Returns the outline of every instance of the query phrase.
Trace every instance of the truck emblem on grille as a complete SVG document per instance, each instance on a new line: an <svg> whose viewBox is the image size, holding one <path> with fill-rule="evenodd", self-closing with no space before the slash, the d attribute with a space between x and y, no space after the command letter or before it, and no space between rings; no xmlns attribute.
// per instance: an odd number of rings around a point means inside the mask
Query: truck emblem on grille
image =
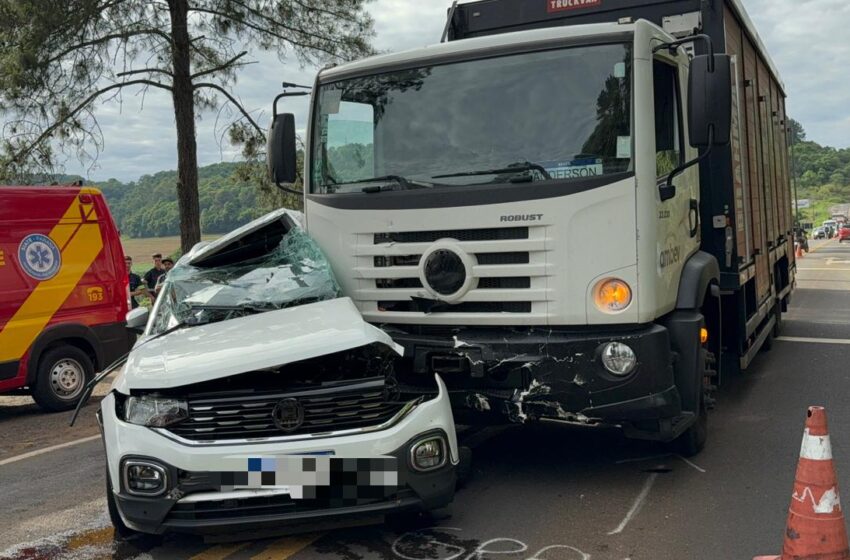
<svg viewBox="0 0 850 560"><path fill-rule="evenodd" d="M272 412L272 417L275 425L281 430L285 432L291 432L302 426L304 419L304 409L302 404L297 400L293 398L279 400Z"/></svg>

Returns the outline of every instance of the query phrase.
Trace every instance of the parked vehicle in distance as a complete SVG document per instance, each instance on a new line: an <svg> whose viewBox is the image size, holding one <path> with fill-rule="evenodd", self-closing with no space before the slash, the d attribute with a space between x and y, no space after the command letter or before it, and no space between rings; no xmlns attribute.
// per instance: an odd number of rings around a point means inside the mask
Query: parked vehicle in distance
<svg viewBox="0 0 850 560"><path fill-rule="evenodd" d="M837 221L833 220L825 220L821 225L827 229L827 238L830 239L836 235L837 231Z"/></svg>
<svg viewBox="0 0 850 560"><path fill-rule="evenodd" d="M850 224L842 224L838 232L838 239L840 243L845 240L850 239Z"/></svg>
<svg viewBox="0 0 850 560"><path fill-rule="evenodd" d="M816 227L812 232L812 238L815 239L822 239L826 238L826 231L824 227Z"/></svg>
<svg viewBox="0 0 850 560"><path fill-rule="evenodd" d="M366 323L350 299L342 297L327 261L290 212L280 209L209 244L199 244L171 269L152 310L137 309L128 314L128 325L145 329L98 411L107 460L107 502L112 522L120 534L174 531L202 533L270 530L299 523L328 523L362 515L373 516L444 507L453 500L459 455L448 392L439 375L432 376L425 390L412 394L395 368L403 350L386 333Z"/></svg>
<svg viewBox="0 0 850 560"><path fill-rule="evenodd" d="M0 393L25 390L46 411L59 411L73 408L95 372L126 352L132 344L124 323L128 307L127 274L119 234L101 192L95 188L78 186L18 187L0 186L0 339Z"/></svg>

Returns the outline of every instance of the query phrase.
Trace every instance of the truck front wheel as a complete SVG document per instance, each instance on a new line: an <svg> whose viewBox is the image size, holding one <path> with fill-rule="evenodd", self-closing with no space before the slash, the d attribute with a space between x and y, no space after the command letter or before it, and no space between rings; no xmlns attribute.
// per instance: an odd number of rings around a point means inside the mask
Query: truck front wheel
<svg viewBox="0 0 850 560"><path fill-rule="evenodd" d="M706 401L705 389L700 392L699 401L696 412L697 416L692 425L673 442L673 447L676 452L684 457L691 457L697 455L705 446L708 436L708 409ZM704 385L709 381L708 376L710 369L711 356L708 350L702 347L701 352L702 373L701 378Z"/></svg>

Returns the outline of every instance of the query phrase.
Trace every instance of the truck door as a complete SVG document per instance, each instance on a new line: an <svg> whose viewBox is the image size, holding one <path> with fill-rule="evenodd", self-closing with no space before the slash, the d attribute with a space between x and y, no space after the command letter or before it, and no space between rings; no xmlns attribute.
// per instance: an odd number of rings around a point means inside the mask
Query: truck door
<svg viewBox="0 0 850 560"><path fill-rule="evenodd" d="M658 199L657 226L657 271L658 277L656 298L661 309L671 309L675 301L681 270L688 256L697 250L699 244L698 209L698 177L695 166L674 178L675 196L665 201ZM694 155L686 148L683 103L685 97L682 84L686 83L686 74L683 70L685 62L659 53L653 61L653 83L655 122L655 147L656 175L658 184L665 183L670 172Z"/></svg>

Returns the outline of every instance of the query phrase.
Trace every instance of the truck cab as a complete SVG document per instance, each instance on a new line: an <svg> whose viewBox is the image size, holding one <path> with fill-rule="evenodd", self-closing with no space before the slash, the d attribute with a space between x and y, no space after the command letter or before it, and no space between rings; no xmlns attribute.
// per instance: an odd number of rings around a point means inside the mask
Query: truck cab
<svg viewBox="0 0 850 560"><path fill-rule="evenodd" d="M697 453L706 441L706 411L722 351L728 350L733 364L745 367L775 325L774 311L791 286L768 287L767 299L751 297L744 271L756 268L743 254L745 223L738 223L734 177L740 177L729 156L733 85L730 56L716 53L708 34L671 33L656 22L638 16L638 7L600 14L597 21L566 22L562 3L486 0L452 7L447 26L449 42L326 68L318 74L313 92L303 169L306 228L325 250L343 289L367 320L384 328L405 350L405 368L425 381L437 373L447 382L457 417L522 422L539 420L587 425L617 425L629 436L676 443L684 453ZM269 143L269 170L278 184L296 180L294 116L275 112ZM699 30L699 17L676 20L680 29ZM734 306L725 315L721 300ZM669 5L650 1L656 11Z"/></svg>

